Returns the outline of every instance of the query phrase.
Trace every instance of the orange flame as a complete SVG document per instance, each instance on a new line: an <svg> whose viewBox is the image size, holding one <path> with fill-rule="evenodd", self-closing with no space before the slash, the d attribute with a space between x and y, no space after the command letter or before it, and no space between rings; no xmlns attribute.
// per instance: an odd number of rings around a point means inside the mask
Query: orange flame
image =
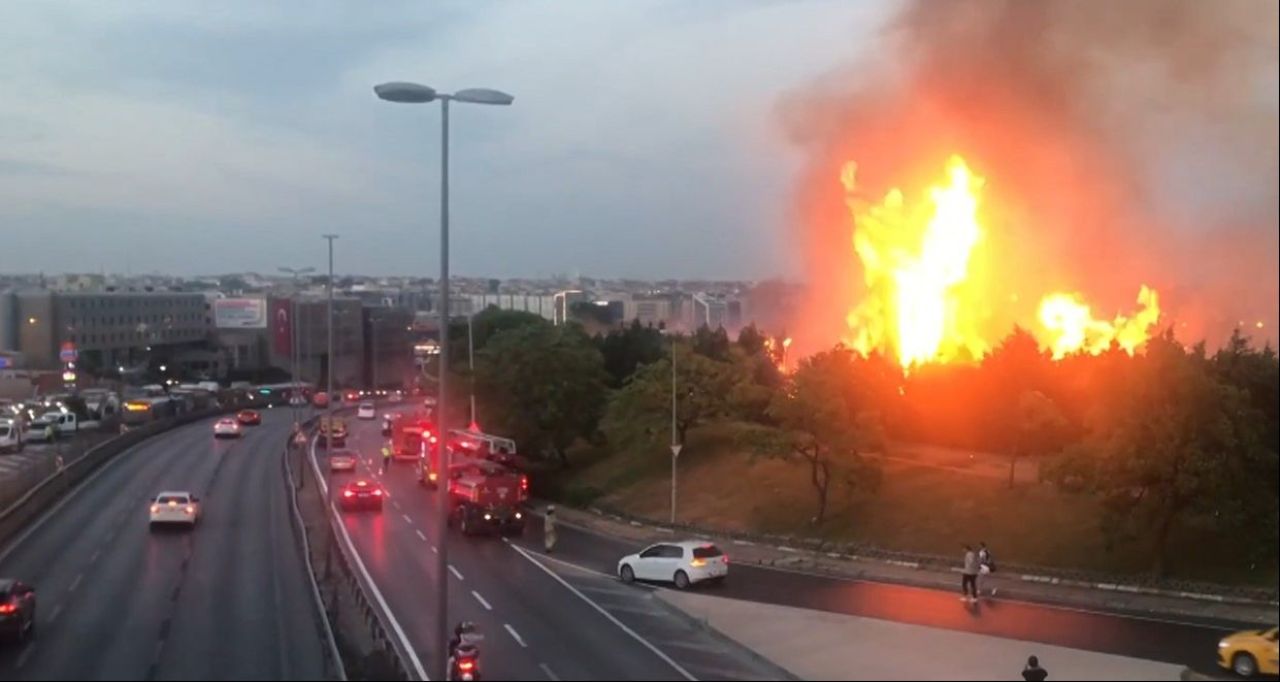
<svg viewBox="0 0 1280 682"><path fill-rule="evenodd" d="M974 255L988 236L980 220L980 194L986 180L973 173L961 156L953 155L947 162L944 182L930 187L925 200L910 204L901 190L892 188L875 204L858 191L855 162L846 163L841 178L853 224L853 249L861 263L868 295L847 314L849 337L844 342L864 355L874 352L892 354L905 370L922 363L976 360L984 356L1003 332L986 328L991 306L974 270ZM1078 350L1097 354L1114 342L1131 354L1145 341L1160 315L1157 293L1144 285L1138 298L1142 309L1131 317L1118 316L1112 321L1096 319L1078 294L1052 293L1044 297L1039 307L1037 338L1056 360Z"/></svg>
<svg viewBox="0 0 1280 682"><path fill-rule="evenodd" d="M1068 354L1083 351L1096 355L1108 349L1113 342L1130 355L1148 338L1151 328L1159 320L1160 312L1157 292L1143 284L1137 299L1141 309L1131 317L1119 315L1110 321L1093 318L1089 305L1083 302L1078 294L1056 293L1044 297L1039 305L1038 318L1045 332L1040 337L1052 352L1054 359L1060 359Z"/></svg>

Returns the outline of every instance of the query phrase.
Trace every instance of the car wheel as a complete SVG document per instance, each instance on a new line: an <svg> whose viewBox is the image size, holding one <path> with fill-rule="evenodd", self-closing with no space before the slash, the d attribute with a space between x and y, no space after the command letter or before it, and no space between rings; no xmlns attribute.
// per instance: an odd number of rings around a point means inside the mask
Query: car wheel
<svg viewBox="0 0 1280 682"><path fill-rule="evenodd" d="M673 581L677 589L684 590L690 588L690 580L687 574L682 570L675 572Z"/></svg>
<svg viewBox="0 0 1280 682"><path fill-rule="evenodd" d="M1235 654L1232 659L1232 669L1236 674L1246 678L1251 677L1257 673L1257 664L1252 654L1242 652Z"/></svg>
<svg viewBox="0 0 1280 682"><path fill-rule="evenodd" d="M634 571L630 565L623 565L620 570L620 578L625 583L631 583L635 581Z"/></svg>

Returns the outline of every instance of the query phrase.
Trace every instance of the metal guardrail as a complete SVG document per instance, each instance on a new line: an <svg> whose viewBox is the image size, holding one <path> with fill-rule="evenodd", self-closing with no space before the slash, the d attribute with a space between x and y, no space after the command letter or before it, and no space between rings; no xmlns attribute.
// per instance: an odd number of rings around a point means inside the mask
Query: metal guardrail
<svg viewBox="0 0 1280 682"><path fill-rule="evenodd" d="M294 476L292 461L293 453L301 451L306 447L304 442L300 447L294 440L292 432L285 444L283 459L286 478L289 484L289 494L292 511L291 520L300 541L313 597L326 642L328 662L333 666L336 678L343 682L347 680L346 669L335 637L330 615L321 594L314 565L312 559L312 550L297 498L297 491L303 483ZM304 422L304 428L310 426L314 419Z"/></svg>
<svg viewBox="0 0 1280 682"><path fill-rule="evenodd" d="M341 578L357 602L362 622L368 627L371 638L378 649L389 654L387 658L393 665L395 678L405 680L426 680L430 679L400 626L394 618L359 556L334 506L314 453L316 437L309 437L303 456L309 461L326 519L330 536L325 557L323 579L331 579L335 570L341 574ZM339 621L338 604L336 598L329 603L327 613L332 622ZM335 415L350 412L349 408L335 411Z"/></svg>

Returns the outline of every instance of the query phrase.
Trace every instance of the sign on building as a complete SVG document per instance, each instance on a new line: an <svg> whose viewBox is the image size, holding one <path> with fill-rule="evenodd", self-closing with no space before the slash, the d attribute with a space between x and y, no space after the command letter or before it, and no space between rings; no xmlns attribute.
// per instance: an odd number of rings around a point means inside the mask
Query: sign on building
<svg viewBox="0 0 1280 682"><path fill-rule="evenodd" d="M218 329L264 329L267 325L265 300L260 298L228 298L213 300L214 323Z"/></svg>

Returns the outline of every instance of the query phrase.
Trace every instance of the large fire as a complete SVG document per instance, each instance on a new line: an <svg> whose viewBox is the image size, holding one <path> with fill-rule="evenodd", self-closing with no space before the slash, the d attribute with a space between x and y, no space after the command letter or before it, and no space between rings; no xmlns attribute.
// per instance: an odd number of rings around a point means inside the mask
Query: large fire
<svg viewBox="0 0 1280 682"><path fill-rule="evenodd" d="M976 272L974 254L990 236L980 220L981 192L986 180L972 172L962 157L952 156L947 162L944 182L930 187L924 201L909 202L901 189L890 189L879 202L871 201L858 189L855 162L846 164L841 177L853 223L853 248L861 264L868 295L848 313L848 344L861 353L891 353L905 369L922 363L976 360L986 354L998 337L989 327L992 305L981 272ZM1140 311L1131 316L1117 316L1113 320L1097 319L1079 294L1056 292L1043 296L1033 330L1040 343L1058 359L1075 352L1102 353L1114 343L1131 354L1145 341L1160 315L1157 292L1143 285L1139 297Z"/></svg>

